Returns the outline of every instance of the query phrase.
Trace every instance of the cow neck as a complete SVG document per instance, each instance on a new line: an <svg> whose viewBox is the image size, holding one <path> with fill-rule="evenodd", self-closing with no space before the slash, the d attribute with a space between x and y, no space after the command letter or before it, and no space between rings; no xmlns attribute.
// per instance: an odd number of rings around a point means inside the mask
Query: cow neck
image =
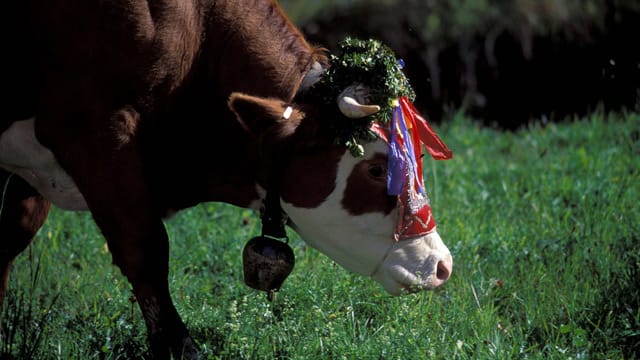
<svg viewBox="0 0 640 360"><path fill-rule="evenodd" d="M269 149L265 152L267 157L263 160L269 165L265 167L266 183L266 194L263 200L263 206L261 214L262 226L262 235L268 237L280 239L286 239L285 225L287 222L287 215L282 208L280 203L285 165L290 154L279 146ZM283 118L288 121L291 111L291 107L288 107L283 114Z"/></svg>
<svg viewBox="0 0 640 360"><path fill-rule="evenodd" d="M276 151L272 155L270 170L267 174L267 191L264 201L264 207L261 215L262 219L262 235L281 239L286 237L285 225L289 218L282 208L280 202L281 193L283 180L284 166L285 161L283 153ZM300 96L318 81L323 73L324 69L320 62L316 61L307 72L301 81L296 97ZM282 116L288 120L289 107Z"/></svg>
<svg viewBox="0 0 640 360"><path fill-rule="evenodd" d="M262 221L262 235L268 237L280 239L286 239L285 225L287 221L287 215L283 210L280 203L280 196L282 185L282 176L284 168L282 159L274 158L272 162L271 170L268 174L266 195L264 201L264 207L261 215Z"/></svg>
<svg viewBox="0 0 640 360"><path fill-rule="evenodd" d="M206 66L215 66L210 73L215 74L220 92L226 97L233 92L240 92L265 97L274 97L289 100L293 98L303 76L316 61L324 58L323 51L310 46L301 33L286 16L277 2L265 0L252 1L247 0L237 1L217 1L211 10L214 21L209 24L208 35L215 51L210 55L216 60Z"/></svg>

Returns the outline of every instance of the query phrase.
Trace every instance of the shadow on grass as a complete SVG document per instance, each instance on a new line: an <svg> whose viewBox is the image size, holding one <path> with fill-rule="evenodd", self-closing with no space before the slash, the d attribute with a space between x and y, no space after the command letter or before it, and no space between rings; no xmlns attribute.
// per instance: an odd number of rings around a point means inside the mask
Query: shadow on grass
<svg viewBox="0 0 640 360"><path fill-rule="evenodd" d="M95 325L100 322L105 323L104 318L100 321L91 318L79 319L77 316L61 327L57 317L64 306L59 301L61 293L45 294L37 291L43 287L41 276L41 256L35 257L30 246L27 251L29 270L29 276L28 283L17 281L12 282L4 302L2 312L0 316L0 360L29 359L45 359L60 358L61 353L57 355L52 354L51 348L46 348L47 338L53 332L65 331L67 339L72 339L73 345L65 344L65 347L73 347L84 343L85 352L90 352L87 358L100 359L150 359L146 342L140 340L134 329L127 329L112 323L107 323L108 329ZM83 333L78 337L74 337L74 333Z"/></svg>
<svg viewBox="0 0 640 360"><path fill-rule="evenodd" d="M635 237L631 239L624 239L616 242L622 246L616 249L611 249L619 259L622 271L612 274L608 287L603 289L600 293L600 297L593 306L593 312L590 318L584 320L584 328L588 330L596 353L604 353L617 350L621 351L625 358L632 359L640 358L640 255L637 248L640 239Z"/></svg>
<svg viewBox="0 0 640 360"><path fill-rule="evenodd" d="M30 246L28 251L30 271L29 285L26 290L21 288L8 292L5 299L0 321L0 359L33 359L38 351L46 328L49 324L51 310L59 297L59 292L47 299L48 303L43 306L31 295L35 293L40 275L40 257L35 259Z"/></svg>

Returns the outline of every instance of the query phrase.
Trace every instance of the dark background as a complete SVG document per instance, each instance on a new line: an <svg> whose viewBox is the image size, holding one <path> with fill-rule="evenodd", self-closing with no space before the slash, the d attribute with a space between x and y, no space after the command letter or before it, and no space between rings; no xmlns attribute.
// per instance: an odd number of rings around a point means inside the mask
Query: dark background
<svg viewBox="0 0 640 360"><path fill-rule="evenodd" d="M406 0L349 1L327 0L312 3L290 0L281 2L286 11L302 30L310 41L333 50L337 43L346 36L380 39L391 47L406 63L405 71L416 91L416 106L434 122L445 120L449 112L461 110L487 124L506 129L515 129L532 122L556 121L602 109L608 111L640 111L640 1L628 0Z"/></svg>

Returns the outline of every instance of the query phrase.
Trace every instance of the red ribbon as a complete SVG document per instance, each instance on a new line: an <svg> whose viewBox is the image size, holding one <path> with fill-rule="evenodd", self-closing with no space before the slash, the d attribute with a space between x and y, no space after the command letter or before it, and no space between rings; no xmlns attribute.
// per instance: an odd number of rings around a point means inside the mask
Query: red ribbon
<svg viewBox="0 0 640 360"><path fill-rule="evenodd" d="M424 187L422 172L421 149L421 144L425 146L430 155L437 160L451 159L453 155L444 143L406 97L400 97L399 102L405 127L409 130L410 142L412 143L416 174L407 174L404 180L404 184L401 192L398 196L398 219L394 236L396 240L409 239L425 235L435 230L436 224L426 193L421 191ZM402 137L395 133L397 130L394 124L390 129L375 122L370 129L385 141L390 144L391 136L398 136L397 141L402 145L406 145ZM394 131L393 135L389 131Z"/></svg>
<svg viewBox="0 0 640 360"><path fill-rule="evenodd" d="M418 132L414 132L414 140L416 134L421 141L413 143L422 143L433 158L437 160L445 160L453 158L453 154L430 126L424 117L422 117L414 106L407 97L400 97L399 100L403 111L406 115L409 121L411 121L417 131Z"/></svg>

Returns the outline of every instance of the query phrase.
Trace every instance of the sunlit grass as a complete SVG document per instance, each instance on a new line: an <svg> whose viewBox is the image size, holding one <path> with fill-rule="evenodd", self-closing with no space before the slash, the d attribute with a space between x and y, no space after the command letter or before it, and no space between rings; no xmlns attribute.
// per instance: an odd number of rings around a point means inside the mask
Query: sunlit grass
<svg viewBox="0 0 640 360"><path fill-rule="evenodd" d="M425 162L426 179L440 233L454 255L454 274L442 290L393 298L369 279L350 274L305 244L292 232L290 242L296 255L296 267L274 302L242 284L241 250L245 242L259 232L259 219L249 211L219 204L207 204L182 212L166 223L171 240L171 287L176 305L199 345L204 359L389 359L634 358L640 350L640 257L638 249L640 230L640 115L596 115L592 117L505 133L482 127L458 116L437 129L456 156L448 162ZM17 260L0 326L0 350L5 358L68 359L108 359L145 357L146 348L144 323L125 279L114 265L101 237L88 215L54 210L32 246Z"/></svg>

